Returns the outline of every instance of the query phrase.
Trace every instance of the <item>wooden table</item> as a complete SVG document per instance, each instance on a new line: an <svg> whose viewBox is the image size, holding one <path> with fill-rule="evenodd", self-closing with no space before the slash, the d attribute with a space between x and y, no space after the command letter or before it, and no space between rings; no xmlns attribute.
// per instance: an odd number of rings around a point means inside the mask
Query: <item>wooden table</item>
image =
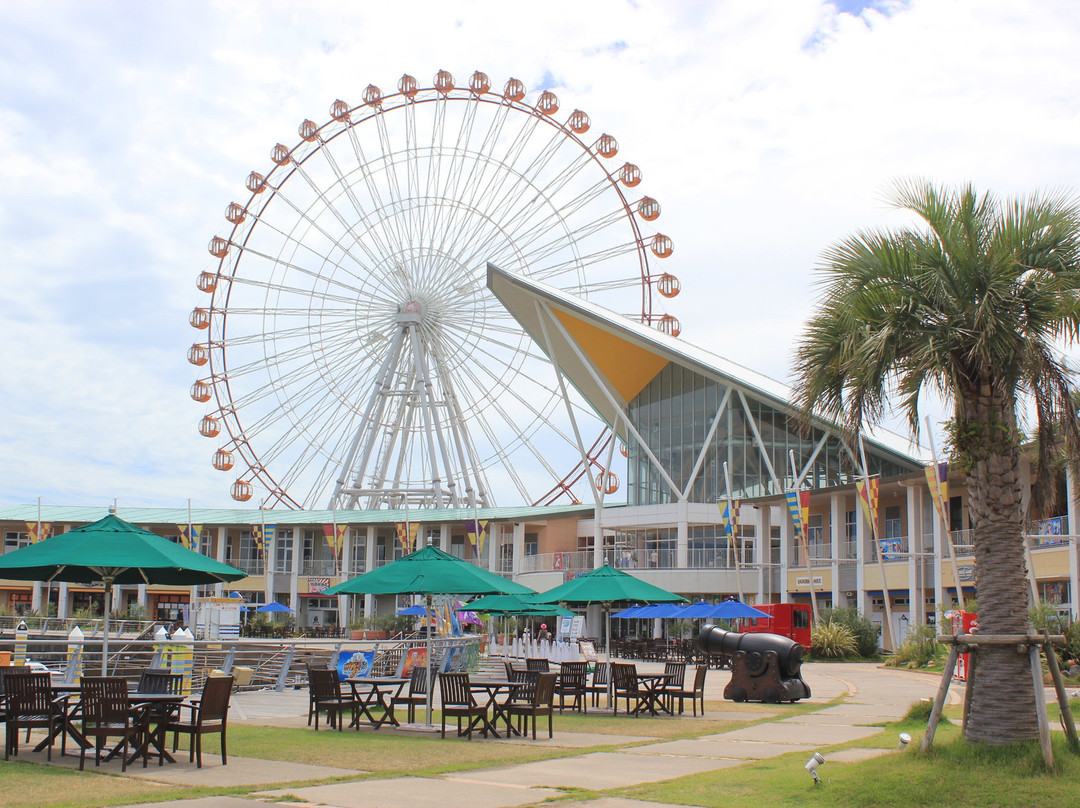
<svg viewBox="0 0 1080 808"><path fill-rule="evenodd" d="M173 707L180 705L186 698L181 694L159 693L133 693L130 697L133 707L143 707L147 712L147 722L153 725L146 735L141 745L129 756L126 765L129 765L141 755L144 757L144 767L152 746L157 753L160 767L166 760L172 764L176 760L166 749L167 734L166 729L169 720L174 714ZM105 760L109 759L115 754L115 750Z"/></svg>
<svg viewBox="0 0 1080 808"><path fill-rule="evenodd" d="M410 679L390 677L352 677L345 680L350 686L353 696L359 702L359 713L356 720L349 726L359 728L359 720L365 716L369 724L376 730L389 721L394 726L401 726L394 714L393 702ZM376 708L381 708L383 712L382 716L377 718L371 711ZM360 687L367 688L361 691Z"/></svg>
<svg viewBox="0 0 1080 808"><path fill-rule="evenodd" d="M525 683L503 679L469 679L470 690L486 692L485 713L482 728L496 737L501 737L497 728L498 719L502 716L506 724L506 738L513 734L520 735L513 726L508 716L497 700L499 695L505 693L509 696L522 687ZM491 718L486 717L490 711Z"/></svg>
<svg viewBox="0 0 1080 808"><path fill-rule="evenodd" d="M637 674L637 682L643 695L633 712L634 716L647 710L651 716L661 714L673 715L664 702L665 690L669 677L665 674Z"/></svg>
<svg viewBox="0 0 1080 808"><path fill-rule="evenodd" d="M76 725L75 720L78 716L80 709L80 702L71 702L70 695L81 692L81 684L54 684L50 685L56 703L62 701L61 720L60 727L35 746L33 751L40 752L53 743L57 735L65 734L73 740L79 748L92 748L92 744L88 741Z"/></svg>

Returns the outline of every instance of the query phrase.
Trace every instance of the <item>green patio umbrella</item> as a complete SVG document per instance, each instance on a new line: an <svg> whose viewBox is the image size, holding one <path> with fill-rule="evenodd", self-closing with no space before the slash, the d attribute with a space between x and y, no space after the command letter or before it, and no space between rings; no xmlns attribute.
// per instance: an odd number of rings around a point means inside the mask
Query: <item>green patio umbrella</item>
<svg viewBox="0 0 1080 808"><path fill-rule="evenodd" d="M431 595L535 594L534 590L457 558L433 546L427 546L402 558L324 590L324 594L421 594L425 596L427 613L432 612ZM433 689L431 643L431 630L427 634L428 694L426 716L428 725L431 721Z"/></svg>
<svg viewBox="0 0 1080 808"><path fill-rule="evenodd" d="M609 664L611 655L610 611L612 603L655 603L688 602L686 598L649 583L621 570L607 564L566 582L533 598L534 603L573 603L586 605L592 603L602 604L605 608L607 636L607 656ZM608 693L609 707L611 702L612 677L609 676Z"/></svg>
<svg viewBox="0 0 1080 808"><path fill-rule="evenodd" d="M507 615L542 616L574 616L574 612L556 604L548 605L532 602L533 596L505 595L497 594L484 596L468 603L468 608L473 611Z"/></svg>
<svg viewBox="0 0 1080 808"><path fill-rule="evenodd" d="M102 674L106 675L112 590L114 584L150 584L186 586L235 581L247 577L243 572L147 531L110 514L98 521L0 556L0 578L49 582L58 581L73 583L103 583L105 588L105 606L103 630Z"/></svg>
<svg viewBox="0 0 1080 808"><path fill-rule="evenodd" d="M466 595L499 593L524 595L535 594L534 590L455 557L433 546L427 546L402 558L323 590L325 595L348 594L408 594L439 595L462 594Z"/></svg>

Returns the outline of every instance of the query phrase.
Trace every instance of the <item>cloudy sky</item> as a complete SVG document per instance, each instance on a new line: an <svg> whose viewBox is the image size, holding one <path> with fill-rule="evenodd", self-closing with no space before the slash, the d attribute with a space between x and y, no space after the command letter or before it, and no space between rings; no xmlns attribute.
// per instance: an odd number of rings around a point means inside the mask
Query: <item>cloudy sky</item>
<svg viewBox="0 0 1080 808"><path fill-rule="evenodd" d="M683 339L786 382L791 350L814 300L813 270L824 247L855 229L901 222L881 201L887 184L900 177L925 177L1016 194L1039 188L1079 189L1080 5L1068 0L839 0L598 0L525 4L498 2L78 2L0 3L0 305L2 309L0 503L96 504L230 506L228 476L209 467L213 445L194 430L203 411L187 394L197 374L184 357L195 336L187 315L203 298L193 283L198 272L215 267L205 244L224 229L223 209L241 194L248 171L267 168L272 144L294 142L301 119L323 121L334 98L357 101L369 82L390 89L404 72L428 82L439 68L461 79L480 68L499 86L510 76L557 93L565 109L584 108L598 129L617 135L625 158L640 166L677 249L665 267L680 277L684 293L666 306L683 324Z"/></svg>

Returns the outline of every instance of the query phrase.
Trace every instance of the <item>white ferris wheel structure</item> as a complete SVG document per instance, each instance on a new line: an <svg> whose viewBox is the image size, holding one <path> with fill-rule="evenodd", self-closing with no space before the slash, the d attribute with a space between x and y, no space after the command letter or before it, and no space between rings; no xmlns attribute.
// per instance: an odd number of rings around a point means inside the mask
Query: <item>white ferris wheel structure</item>
<svg viewBox="0 0 1080 808"><path fill-rule="evenodd" d="M587 467L610 494L618 487L617 474L600 466L613 437L583 401L564 402L549 361L485 287L488 262L678 335L678 320L654 310L655 296L672 297L680 291L676 276L653 268L674 251L671 238L654 230L661 205L640 192L641 170L618 158L619 144L611 134L595 133L585 111L559 116L559 99L549 90L528 101L525 85L512 78L498 92L480 71L461 88L442 70L426 88L406 74L391 95L369 85L359 106L336 100L325 123L303 120L295 145L275 145L268 170L248 175L246 202L227 205L228 228L208 244L217 266L201 272L196 283L205 296L189 319L200 334L187 356L203 375L191 386L190 397L207 406L198 431L218 442L212 465L234 475L231 496L242 503L257 495L266 507L329 508L487 507L497 497L533 504L580 501ZM593 422L600 437L583 452L568 425L572 417Z"/></svg>

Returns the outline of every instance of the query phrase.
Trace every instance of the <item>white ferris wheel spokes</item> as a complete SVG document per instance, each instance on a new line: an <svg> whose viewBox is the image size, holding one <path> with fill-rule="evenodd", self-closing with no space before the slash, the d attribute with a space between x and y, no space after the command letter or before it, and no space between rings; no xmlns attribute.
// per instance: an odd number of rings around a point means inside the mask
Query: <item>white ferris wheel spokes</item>
<svg viewBox="0 0 1080 808"><path fill-rule="evenodd" d="M191 397L212 407L199 424L201 434L224 441L213 457L217 469L239 469L232 496L246 502L261 485L267 507L466 507L495 504L496 496L534 502L568 496L584 468L549 361L484 287L488 261L677 335L679 324L671 315L653 315L653 290L668 298L679 292L675 276L650 272L650 262L672 254L670 238L641 232L659 217L659 203L634 191L642 179L636 165L612 163L619 146L611 135L588 138L589 117L576 109L563 124L554 119L559 101L548 91L530 105L520 82L510 79L500 95L478 71L463 89L443 70L428 89L406 75L391 96L370 85L358 107L335 101L327 123L302 122L297 146L275 146L271 171L248 176L249 200L225 210L232 230L209 243L218 268L200 274L198 286L210 299L192 313L191 324L206 335L188 351L189 361L209 372L192 386ZM582 402L574 402L577 419L599 423Z"/></svg>

